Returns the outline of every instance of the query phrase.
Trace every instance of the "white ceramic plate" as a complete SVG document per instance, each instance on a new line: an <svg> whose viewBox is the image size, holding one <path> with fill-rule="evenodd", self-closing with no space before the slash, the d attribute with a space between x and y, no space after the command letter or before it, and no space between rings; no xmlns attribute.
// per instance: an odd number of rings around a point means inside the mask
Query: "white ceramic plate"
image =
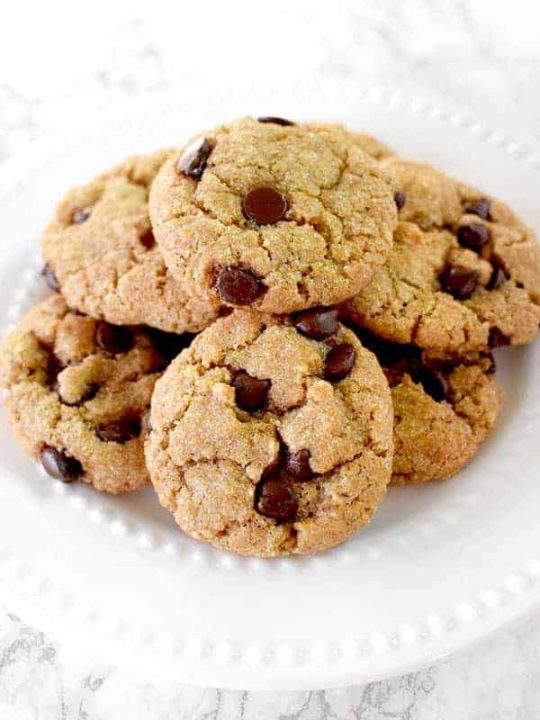
<svg viewBox="0 0 540 720"><path fill-rule="evenodd" d="M357 683L412 669L505 624L540 601L540 490L538 440L540 429L540 346L500 353L500 377L507 390L506 409L497 430L467 470L451 481L422 488L394 489L369 527L336 550L314 557L267 561L235 557L183 537L149 489L128 497L107 498L80 484L65 486L46 477L15 443L3 416L0 431L0 596L4 604L77 652L97 652L103 660L192 683L242 688L298 689ZM430 161L509 201L530 224L540 230L539 157L478 122L437 103L418 101L376 89L359 96L350 86L334 86L329 90L304 88L287 98L283 92L221 98L150 96L142 106L128 107L125 118L107 117L91 137L54 149L35 146L0 170L1 204L0 329L4 332L43 291L39 276L38 235L63 191L131 153L182 142L192 131L241 114L278 114L299 119L335 119L376 133L403 154Z"/></svg>

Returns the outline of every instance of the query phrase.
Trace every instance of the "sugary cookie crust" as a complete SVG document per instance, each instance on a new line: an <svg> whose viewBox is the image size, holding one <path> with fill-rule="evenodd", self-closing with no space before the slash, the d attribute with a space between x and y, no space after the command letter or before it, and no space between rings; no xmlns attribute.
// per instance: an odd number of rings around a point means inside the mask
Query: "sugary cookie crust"
<svg viewBox="0 0 540 720"><path fill-rule="evenodd" d="M388 255L396 219L396 208L390 187L372 159L338 134L310 130L304 126L284 125L244 119L205 134L206 146L200 147L190 171L184 150L166 161L153 184L150 199L150 211L155 234L171 272L193 293L215 301L219 290L217 279L223 270L240 269L249 273L258 284L259 295L247 302L224 299L230 305L248 304L261 311L275 313L291 312L315 305L330 305L353 296L382 264ZM285 211L268 224L258 224L245 213L245 201L250 192L261 187L273 189L283 199Z"/></svg>
<svg viewBox="0 0 540 720"><path fill-rule="evenodd" d="M148 483L143 450L145 419L154 385L164 362L147 333L139 328L121 329L131 348L113 355L96 345L96 334L100 326L103 336L109 327L105 324L70 310L62 297L58 295L49 298L28 312L11 335L5 340L0 358L0 382L9 392L6 401L8 417L17 435L31 456L39 458L44 448L49 447L82 464L81 480L90 483L98 490L113 493L134 490ZM104 439L117 436L117 441Z"/></svg>
<svg viewBox="0 0 540 720"><path fill-rule="evenodd" d="M177 333L199 331L212 322L218 314L218 305L191 296L168 272L152 234L148 212L149 187L162 164L171 155L172 151L159 151L148 155L135 156L84 186L71 190L60 204L42 239L43 253L59 284L62 293L73 308L116 324L144 324Z"/></svg>
<svg viewBox="0 0 540 720"><path fill-rule="evenodd" d="M379 160L395 155L394 151L371 134L352 131L343 125L338 123L309 123L304 126L311 130L327 134L344 142L352 144L374 159Z"/></svg>
<svg viewBox="0 0 540 720"><path fill-rule="evenodd" d="M364 349L352 332L340 326L331 339L317 341L300 334L289 319L261 315L251 310L238 310L207 328L170 366L154 390L151 417L152 430L146 444L146 457L151 478L162 504L171 511L180 527L192 536L234 552L265 557L319 551L337 544L368 522L384 496L392 463L392 412L389 387L373 355ZM293 521L280 523L255 509L256 493L278 466L285 447L287 454L304 460L310 479L290 481L299 507ZM249 412L239 408L235 380L243 374L267 383L267 401L258 411ZM331 382L323 379L331 349L346 343L354 348L354 364L345 379Z"/></svg>

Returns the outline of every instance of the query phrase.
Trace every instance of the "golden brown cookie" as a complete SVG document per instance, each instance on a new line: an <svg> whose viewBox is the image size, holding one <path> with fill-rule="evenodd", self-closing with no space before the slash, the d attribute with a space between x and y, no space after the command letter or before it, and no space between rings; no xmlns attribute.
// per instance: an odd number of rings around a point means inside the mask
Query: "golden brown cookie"
<svg viewBox="0 0 540 720"><path fill-rule="evenodd" d="M540 247L533 233L523 225L504 204L445 176L429 166L391 156L380 163L391 175L395 192L401 194L398 226L394 234L394 247L384 267L357 296L345 306L344 314L355 322L392 341L415 344L423 348L440 351L467 352L508 344L517 345L529 342L537 335L540 321Z"/></svg>
<svg viewBox="0 0 540 720"><path fill-rule="evenodd" d="M368 522L383 499L390 476L392 460L392 408L388 384L373 354L363 348L353 332L338 324L335 309L309 311L293 318L270 316L243 309L217 321L194 340L190 348L181 353L157 383L152 401L151 431L146 444L146 457L151 478L162 505L171 511L180 527L193 537L240 554L266 557L320 551L338 544Z"/></svg>
<svg viewBox="0 0 540 720"><path fill-rule="evenodd" d="M148 481L143 452L144 422L155 382L166 363L159 337L144 329L115 326L69 310L64 299L56 294L29 311L4 343L0 357L0 382L9 392L6 401L8 416L16 434L30 454L40 460L46 471L55 478L68 482L78 479L91 484L98 490L113 493L138 489Z"/></svg>
<svg viewBox="0 0 540 720"><path fill-rule="evenodd" d="M51 289L60 290L70 306L92 316L117 324L144 324L177 333L200 331L217 317L217 305L190 295L168 272L151 231L148 207L149 188L159 168L172 152L159 151L154 153L130 158L111 171L100 176L88 184L71 191L60 204L43 237L42 250L48 264L43 272Z"/></svg>
<svg viewBox="0 0 540 720"><path fill-rule="evenodd" d="M184 287L208 301L250 307L269 313L287 313L318 305L330 305L353 296L382 264L390 251L397 213L392 190L374 160L337 133L322 132L274 118L258 121L247 118L207 133L165 162L152 187L149 205L154 231L168 266Z"/></svg>
<svg viewBox="0 0 540 720"><path fill-rule="evenodd" d="M502 392L495 379L495 363L491 353L478 354L468 357L437 357L410 345L400 345L382 340L364 330L356 329L363 345L374 352L382 367L390 384L394 409L394 455L392 485L416 484L449 478L465 467L471 460L496 423L502 404Z"/></svg>

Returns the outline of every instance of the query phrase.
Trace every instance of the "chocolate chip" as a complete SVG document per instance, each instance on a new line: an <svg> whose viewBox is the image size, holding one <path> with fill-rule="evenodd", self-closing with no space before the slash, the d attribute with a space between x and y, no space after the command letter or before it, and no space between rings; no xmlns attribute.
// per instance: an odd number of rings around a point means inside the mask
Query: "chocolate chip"
<svg viewBox="0 0 540 720"><path fill-rule="evenodd" d="M283 126L293 126L297 124L295 122L286 119L274 116L264 116L258 118L258 122L278 125Z"/></svg>
<svg viewBox="0 0 540 720"><path fill-rule="evenodd" d="M105 321L98 321L95 328L94 337L95 344L104 352L110 355L115 355L129 351L133 346L133 336L131 330L124 326L112 325Z"/></svg>
<svg viewBox="0 0 540 720"><path fill-rule="evenodd" d="M58 280L52 268L49 263L46 263L43 268L41 273L44 279L46 284L49 288L55 292L60 292L60 285Z"/></svg>
<svg viewBox="0 0 540 720"><path fill-rule="evenodd" d="M434 372L425 368L412 379L421 384L425 392L433 398L436 402L440 402L445 399L448 399L450 395L450 387L447 378L440 372Z"/></svg>
<svg viewBox="0 0 540 720"><path fill-rule="evenodd" d="M147 327L146 330L156 351L163 357L165 364L169 364L182 350L190 346L193 339L194 335L190 333L185 333L179 334L168 332L154 328Z"/></svg>
<svg viewBox="0 0 540 720"><path fill-rule="evenodd" d="M72 482L80 477L83 472L82 464L75 458L49 445L44 445L40 452L40 460L43 467L47 473L52 477L66 483Z"/></svg>
<svg viewBox="0 0 540 720"><path fill-rule="evenodd" d="M284 471L295 480L300 481L305 481L310 479L313 475L309 462L311 456L310 451L306 449L302 449L295 453L291 453L288 449L285 456Z"/></svg>
<svg viewBox="0 0 540 720"><path fill-rule="evenodd" d="M255 491L255 510L262 515L273 519L280 523L291 522L295 520L298 510L298 502L296 497L286 480L280 475L276 475L265 479L260 480Z"/></svg>
<svg viewBox="0 0 540 720"><path fill-rule="evenodd" d="M329 381L334 382L338 381L346 377L350 372L354 365L355 359L355 351L352 345L348 343L342 343L332 348L326 356L324 367L324 378Z"/></svg>
<svg viewBox="0 0 540 720"><path fill-rule="evenodd" d="M81 224L85 222L89 217L91 213L91 205L86 207L77 209L73 211L72 216L72 224Z"/></svg>
<svg viewBox="0 0 540 720"><path fill-rule="evenodd" d="M219 271L216 283L217 290L222 300L229 303L237 305L248 305L252 303L266 291L265 287L251 271L233 267L229 267Z"/></svg>
<svg viewBox="0 0 540 720"><path fill-rule="evenodd" d="M151 229L148 229L139 239L144 248L148 250L152 249L156 243L155 238Z"/></svg>
<svg viewBox="0 0 540 720"><path fill-rule="evenodd" d="M448 293L458 300L465 300L471 297L477 287L480 276L479 272L459 265L450 265L445 268L439 278L442 290Z"/></svg>
<svg viewBox="0 0 540 720"><path fill-rule="evenodd" d="M260 225L265 225L274 224L284 217L288 208L288 204L286 198L279 192L271 187L262 186L251 189L243 199L242 208L245 217L255 222Z"/></svg>
<svg viewBox="0 0 540 720"><path fill-rule="evenodd" d="M484 225L476 223L472 223L470 224L460 226L457 232L457 238L459 243L462 247L470 249L479 254L483 248L489 243L489 231Z"/></svg>
<svg viewBox="0 0 540 720"><path fill-rule="evenodd" d="M134 438L139 436L141 432L141 425L140 421L134 420L119 420L121 421L112 422L105 425L101 425L95 432L101 440L105 442L114 442L123 444Z"/></svg>
<svg viewBox="0 0 540 720"><path fill-rule="evenodd" d="M177 171L182 174L194 180L200 180L206 168L208 159L213 149L213 147L206 138L196 140L187 147L180 158L177 164Z"/></svg>
<svg viewBox="0 0 540 720"><path fill-rule="evenodd" d="M488 341L489 347L494 348L507 346L511 344L510 338L503 333L496 325L490 329Z"/></svg>
<svg viewBox="0 0 540 720"><path fill-rule="evenodd" d="M283 462L284 448L282 444L280 444L279 451L277 455L273 461L265 468L261 476L261 479L267 479L271 477L276 475Z"/></svg>
<svg viewBox="0 0 540 720"><path fill-rule="evenodd" d="M487 198L482 198L471 201L465 203L463 207L465 213L474 214L485 220L490 220L490 202Z"/></svg>
<svg viewBox="0 0 540 720"><path fill-rule="evenodd" d="M254 378L244 371L240 371L235 376L232 382L235 392L235 400L238 407L248 412L259 410L266 404L267 398L271 385L271 380Z"/></svg>
<svg viewBox="0 0 540 720"><path fill-rule="evenodd" d="M406 195L405 193L401 191L397 191L394 195L394 199L397 209L400 210L402 209L406 202Z"/></svg>
<svg viewBox="0 0 540 720"><path fill-rule="evenodd" d="M298 331L309 338L317 340L322 340L335 334L339 330L338 311L333 308L314 308L305 311L297 315L295 321L295 326Z"/></svg>
<svg viewBox="0 0 540 720"><path fill-rule="evenodd" d="M490 290L500 289L505 283L509 279L510 275L502 265L494 259L492 259L493 269L492 273L486 288Z"/></svg>

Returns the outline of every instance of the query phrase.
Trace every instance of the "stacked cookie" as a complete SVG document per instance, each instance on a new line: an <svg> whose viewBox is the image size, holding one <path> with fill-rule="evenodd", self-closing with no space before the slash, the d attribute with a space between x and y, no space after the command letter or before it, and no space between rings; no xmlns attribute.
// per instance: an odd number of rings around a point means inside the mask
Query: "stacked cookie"
<svg viewBox="0 0 540 720"><path fill-rule="evenodd" d="M29 312L5 342L0 360L1 383L8 389L7 410L18 437L49 474L67 483L80 479L107 493L133 490L151 482L161 502L189 535L237 553L266 557L319 551L336 545L370 521L390 485L421 483L450 477L466 465L495 424L501 405L492 348L531 342L540 324L540 248L531 232L502 203L427 166L402 159L374 138L336 125L295 124L279 117L240 120L197 137L185 148L136 157L67 195L43 236L44 278L54 294Z"/></svg>

